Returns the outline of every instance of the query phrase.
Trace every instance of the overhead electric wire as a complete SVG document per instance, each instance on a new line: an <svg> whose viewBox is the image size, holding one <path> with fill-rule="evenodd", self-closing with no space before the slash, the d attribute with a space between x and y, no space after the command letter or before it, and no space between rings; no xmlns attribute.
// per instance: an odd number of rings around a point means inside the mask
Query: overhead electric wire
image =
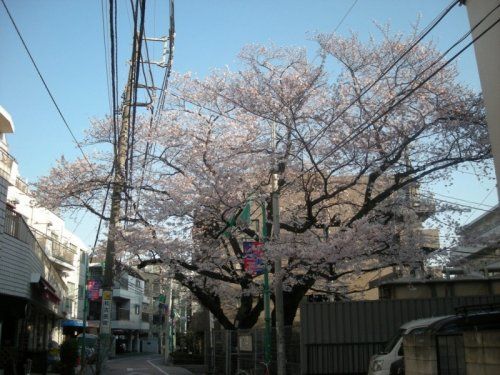
<svg viewBox="0 0 500 375"><path fill-rule="evenodd" d="M450 58L415 87L410 90L399 99L380 114L375 116L364 122L356 127L355 131L345 138L337 145L312 166L294 178L294 181L312 171L316 166L324 161L331 156L341 148L350 142L355 138L361 134L376 122L396 108L400 104L447 66L457 58L472 45L500 22L498 18L496 21L484 30ZM401 91L394 97L385 103L387 104L394 100L399 96L405 92ZM479 23L483 22L486 17L484 17ZM441 56L437 61L442 60Z"/></svg>
<svg viewBox="0 0 500 375"><path fill-rule="evenodd" d="M134 18L134 42L132 56L132 64L131 68L133 71L132 93L130 106L132 106L132 114L128 129L129 129L128 140L128 152L126 166L125 177L131 187L133 176L133 163L135 140L135 132L136 120L138 85L140 72L142 44L144 34L145 12L146 0L140 0L140 14L139 29L137 32L137 28L139 13L139 0L136 0L135 10L132 1L131 2ZM128 203L129 199L127 199L125 205L125 212L127 217L128 209Z"/></svg>
<svg viewBox="0 0 500 375"><path fill-rule="evenodd" d="M342 110L331 122L318 132L309 142L311 143L323 135L325 131L343 115L369 91L393 68L417 45L441 22L444 18L459 2L459 0L454 0L425 28L422 31L415 41L401 54L387 66L383 69L381 74L370 84L361 89L361 90L357 97L350 102L347 107Z"/></svg>
<svg viewBox="0 0 500 375"><path fill-rule="evenodd" d="M1 0L4 7L11 22L15 29L17 34L21 41L25 50L29 57L51 100L55 107L65 126L79 149L83 157L90 167L93 173L93 167L86 155L82 147L78 141L68 122L62 112L46 82L27 45L25 41L4 0Z"/></svg>
<svg viewBox="0 0 500 375"><path fill-rule="evenodd" d="M431 195L438 195L443 197L460 201L471 204L488 207L488 208L492 208L494 206L468 200L456 197L438 193L429 191L427 193Z"/></svg>
<svg viewBox="0 0 500 375"><path fill-rule="evenodd" d="M115 21L116 14L115 7L115 0L109 0L109 14L110 36L110 40L111 44L110 49L111 61L111 71L112 93L112 122L113 128L114 146L113 148L115 156L117 153L117 134L118 130L117 121L118 95L117 90L117 84L116 59L117 55L116 52L117 44L116 46L115 29L116 26Z"/></svg>
<svg viewBox="0 0 500 375"><path fill-rule="evenodd" d="M334 30L334 33L338 30L350 13L358 1L359 0L354 0L352 4L345 14L344 15L337 25Z"/></svg>
<svg viewBox="0 0 500 375"><path fill-rule="evenodd" d="M439 202L450 204L458 206L475 210L481 210L479 211L489 212L490 210L488 209L477 207L472 206L465 204L451 201L443 199L437 198L429 194L429 195L422 193L419 194L421 195L430 198L431 198Z"/></svg>
<svg viewBox="0 0 500 375"><path fill-rule="evenodd" d="M110 80L111 82L108 56L108 48L107 43L106 28L105 24L106 24L104 5L104 0L101 0L101 9L102 29L103 37L104 55L105 61L106 79L108 98L109 111L111 115L113 110L112 97L111 87Z"/></svg>
<svg viewBox="0 0 500 375"><path fill-rule="evenodd" d="M496 185L495 185L491 188L490 188L486 195L482 200L480 204L483 204L496 187ZM472 217L474 213L472 212L465 221L465 226L469 222Z"/></svg>

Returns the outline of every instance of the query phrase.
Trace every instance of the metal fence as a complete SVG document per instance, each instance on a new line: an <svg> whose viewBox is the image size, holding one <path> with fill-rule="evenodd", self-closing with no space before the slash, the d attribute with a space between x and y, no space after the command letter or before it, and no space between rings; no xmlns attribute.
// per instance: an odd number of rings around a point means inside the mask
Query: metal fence
<svg viewBox="0 0 500 375"><path fill-rule="evenodd" d="M451 314L455 313L455 308L462 306L496 303L500 303L500 296L475 296L471 297L455 297L424 299L400 300L391 300L305 303L301 305L301 374L363 374L368 371L369 357L381 351L388 340L403 323L414 319Z"/></svg>
<svg viewBox="0 0 500 375"><path fill-rule="evenodd" d="M240 330L236 331L222 330L215 330L211 332L211 337L207 340L206 361L205 361L209 374L219 374L230 375L242 373L250 375L262 375L266 374L266 370L264 362L264 329L254 329L250 330ZM287 374L292 375L300 375L300 331L291 327L285 327L285 339ZM271 343L272 353L272 360L269 366L269 374L276 374L276 339L275 330L273 330Z"/></svg>

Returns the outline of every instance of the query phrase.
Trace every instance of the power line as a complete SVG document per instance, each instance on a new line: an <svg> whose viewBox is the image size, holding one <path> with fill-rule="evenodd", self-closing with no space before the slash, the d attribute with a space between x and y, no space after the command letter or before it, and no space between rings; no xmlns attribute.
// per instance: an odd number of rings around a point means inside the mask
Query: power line
<svg viewBox="0 0 500 375"><path fill-rule="evenodd" d="M349 103L347 107L342 110L332 121L322 129L308 142L311 144L323 134L334 123L356 103L369 91L393 68L418 44L440 23L443 19L460 1L455 0L449 5L426 27L412 44L400 55L387 66L383 70L381 74L370 84L362 89L358 96Z"/></svg>
<svg viewBox="0 0 500 375"><path fill-rule="evenodd" d="M108 57L108 48L106 40L105 14L104 5L104 0L101 0L101 9L102 29L103 39L104 53L105 63L106 75L106 79L108 99L109 103L108 102L110 114L113 111L112 96L110 84L110 75Z"/></svg>
<svg viewBox="0 0 500 375"><path fill-rule="evenodd" d="M476 205L483 206L490 208L494 207L491 205L483 204L484 200L480 203L464 199L459 198L454 196L451 196L434 192L430 191L427 192L431 195L438 195L443 197L460 201Z"/></svg>
<svg viewBox="0 0 500 375"><path fill-rule="evenodd" d="M4 0L1 0L4 7L24 47L34 67L46 90L64 124L77 146L81 152L85 160L91 168L93 172L93 167L86 155L83 149L77 139L65 117L62 112L53 95L46 82L33 57L26 43L21 34L19 29L12 16Z"/></svg>
<svg viewBox="0 0 500 375"><path fill-rule="evenodd" d="M492 192L496 187L496 185L494 185L487 193L485 197L482 200L480 204L483 204ZM465 225L469 222L472 217L474 213L472 212L468 217L466 220L464 225Z"/></svg>
<svg viewBox="0 0 500 375"><path fill-rule="evenodd" d="M485 212L489 212L491 210L478 207L476 207L468 205L461 203L451 201L443 199L437 198L431 195L427 195L422 193L419 193L423 196L434 199L435 200L444 203L446 203L458 206L475 210L480 210Z"/></svg>
<svg viewBox="0 0 500 375"><path fill-rule="evenodd" d="M114 142L113 149L115 156L117 152L117 112L118 104L117 73L117 62L116 64L117 55L116 51L117 47L115 33L118 30L115 30L116 26L116 15L115 4L114 0L109 0L109 18L110 40L110 53L111 57L110 61L111 67L112 96L112 111L113 139Z"/></svg>
<svg viewBox="0 0 500 375"><path fill-rule="evenodd" d="M358 0L354 0L352 4L345 14L344 15L337 25L334 30L334 33L338 30L343 23L344 21L348 16L356 4L357 4Z"/></svg>
<svg viewBox="0 0 500 375"><path fill-rule="evenodd" d="M315 168L315 166L324 161L350 142L362 133L379 120L389 113L437 74L457 58L474 43L478 40L500 22L500 19L497 20L466 45L448 60L415 87L411 89L393 104L392 104L380 114L375 116L356 127L355 131L345 138L336 146L312 166L300 174L287 184L288 185L299 178L304 176ZM404 89L385 103L388 104L404 93ZM484 17L479 23L483 22L486 17ZM442 59L442 55L438 60L438 61Z"/></svg>

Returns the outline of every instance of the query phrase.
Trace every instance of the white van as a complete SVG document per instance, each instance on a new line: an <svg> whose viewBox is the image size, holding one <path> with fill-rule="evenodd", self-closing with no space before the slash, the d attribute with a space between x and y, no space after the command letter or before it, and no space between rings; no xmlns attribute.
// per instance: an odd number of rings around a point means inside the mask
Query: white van
<svg viewBox="0 0 500 375"><path fill-rule="evenodd" d="M438 316L440 317L427 318L414 320L406 323L401 326L396 333L388 342L383 352L372 356L370 360L368 375L390 375L390 369L392 364L402 358L403 358L403 336L411 333L416 334L423 331L432 324L440 320L449 317L447 316Z"/></svg>

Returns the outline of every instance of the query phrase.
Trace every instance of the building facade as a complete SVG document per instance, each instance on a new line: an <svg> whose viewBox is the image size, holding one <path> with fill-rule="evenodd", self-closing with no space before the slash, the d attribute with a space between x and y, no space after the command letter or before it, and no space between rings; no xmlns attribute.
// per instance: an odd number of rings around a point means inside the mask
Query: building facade
<svg viewBox="0 0 500 375"><path fill-rule="evenodd" d="M0 368L6 369L6 373L13 371L11 363L16 362L21 366L29 357L33 362L33 369L43 370L47 350L52 342L60 343L63 339L64 331L62 322L68 319L76 319L78 316L79 294L83 299L84 285L81 280L86 267L81 267L81 260L87 257L87 249L81 240L65 228L64 220L55 213L39 206L30 191L25 181L21 178L16 160L9 152L6 135L14 132L13 121L8 113L0 106Z"/></svg>
<svg viewBox="0 0 500 375"><path fill-rule="evenodd" d="M151 303L150 298L145 295L144 290L145 282L143 277L136 271L130 267L116 261L115 268L115 278L114 282L111 312L111 331L116 339L116 352L141 352L141 341L148 338L150 326L147 312L149 304ZM100 322L102 291L101 287L104 275L104 265L101 263L91 263L89 267L88 290L89 288L89 306L87 318L88 327L96 333Z"/></svg>

